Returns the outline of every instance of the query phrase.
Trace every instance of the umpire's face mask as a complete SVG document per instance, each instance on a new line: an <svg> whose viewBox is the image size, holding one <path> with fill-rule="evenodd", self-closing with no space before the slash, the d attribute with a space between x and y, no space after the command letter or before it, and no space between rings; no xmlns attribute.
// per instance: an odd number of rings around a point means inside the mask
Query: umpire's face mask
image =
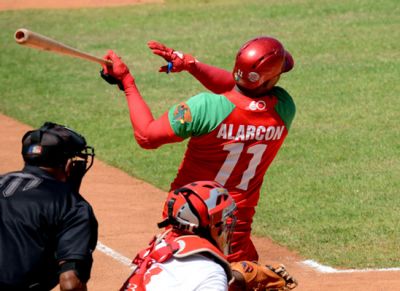
<svg viewBox="0 0 400 291"><path fill-rule="evenodd" d="M69 183L71 187L74 191L79 192L80 187L83 177L93 164L94 152L92 148L89 152L87 151L74 158L70 159L68 172L69 172L67 179L67 183Z"/></svg>

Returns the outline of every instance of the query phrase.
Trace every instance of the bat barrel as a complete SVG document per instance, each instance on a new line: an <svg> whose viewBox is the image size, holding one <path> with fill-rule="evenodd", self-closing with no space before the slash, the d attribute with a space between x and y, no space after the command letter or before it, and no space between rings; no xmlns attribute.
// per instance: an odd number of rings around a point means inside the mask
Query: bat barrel
<svg viewBox="0 0 400 291"><path fill-rule="evenodd" d="M28 34L26 29L19 29L15 32L14 37L16 42L20 44L21 44L25 43L28 39Z"/></svg>

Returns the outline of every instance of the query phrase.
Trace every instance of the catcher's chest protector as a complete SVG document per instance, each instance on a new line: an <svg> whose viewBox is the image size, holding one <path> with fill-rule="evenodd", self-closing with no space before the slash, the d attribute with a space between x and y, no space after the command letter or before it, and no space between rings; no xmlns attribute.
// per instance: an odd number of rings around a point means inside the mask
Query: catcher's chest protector
<svg viewBox="0 0 400 291"><path fill-rule="evenodd" d="M136 266L136 268L120 290L125 291L133 290L138 291L145 291L146 280L145 275L146 273L154 263L162 263L167 261L173 257L176 258L182 258L197 254L202 254L209 257L222 266L226 273L227 274L228 282L232 279L232 275L229 263L228 262L222 252L208 241L197 236L192 235L188 235L170 239L165 238L163 246L157 248L158 243L155 237L151 242L149 247L138 253L133 262Z"/></svg>

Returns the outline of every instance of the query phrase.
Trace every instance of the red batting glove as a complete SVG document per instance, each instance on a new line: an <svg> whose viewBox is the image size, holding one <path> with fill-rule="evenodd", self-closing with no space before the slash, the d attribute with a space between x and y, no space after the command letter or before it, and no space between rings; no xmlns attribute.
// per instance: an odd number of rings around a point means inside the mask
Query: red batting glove
<svg viewBox="0 0 400 291"><path fill-rule="evenodd" d="M115 79L117 85L119 83L125 89L134 83L134 79L125 63L123 63L120 57L111 50L110 49L103 58L107 60L111 60L113 65L102 65L103 69L102 73L102 77L108 82L112 84L107 78L111 79Z"/></svg>
<svg viewBox="0 0 400 291"><path fill-rule="evenodd" d="M156 41L149 41L148 46L154 54L158 55L165 59L168 63L168 65L162 66L160 67L159 72L167 72L165 73L173 72L190 71L194 67L196 62L198 62L194 57L188 54L184 54L171 48L166 47L165 45Z"/></svg>

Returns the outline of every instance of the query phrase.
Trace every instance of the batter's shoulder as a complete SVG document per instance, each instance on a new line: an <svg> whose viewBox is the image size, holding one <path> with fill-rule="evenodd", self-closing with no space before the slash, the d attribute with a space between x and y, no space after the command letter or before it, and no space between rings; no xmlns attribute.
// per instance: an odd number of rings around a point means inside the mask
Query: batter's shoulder
<svg viewBox="0 0 400 291"><path fill-rule="evenodd" d="M224 96L208 92L203 92L188 99L187 102L183 102L172 107L169 112L169 118L171 126L175 134L180 137L185 138L192 136L198 136L209 133L217 127L233 110L236 106Z"/></svg>
<svg viewBox="0 0 400 291"><path fill-rule="evenodd" d="M273 94L277 97L279 101L290 105L295 106L295 104L294 100L287 90L286 92L284 88L277 86L272 89L273 90Z"/></svg>
<svg viewBox="0 0 400 291"><path fill-rule="evenodd" d="M223 95L209 92L202 92L190 98L187 102L190 107L194 109L201 108L207 108L207 109L211 108L215 106L220 106L221 109L227 108L228 110L232 110L232 109L235 105L230 101Z"/></svg>
<svg viewBox="0 0 400 291"><path fill-rule="evenodd" d="M277 97L278 98L278 102L275 107L275 109L280 116L284 122L288 130L290 129L292 123L296 113L296 106L294 101L292 97L286 90L281 87L276 86L272 90L273 95Z"/></svg>

